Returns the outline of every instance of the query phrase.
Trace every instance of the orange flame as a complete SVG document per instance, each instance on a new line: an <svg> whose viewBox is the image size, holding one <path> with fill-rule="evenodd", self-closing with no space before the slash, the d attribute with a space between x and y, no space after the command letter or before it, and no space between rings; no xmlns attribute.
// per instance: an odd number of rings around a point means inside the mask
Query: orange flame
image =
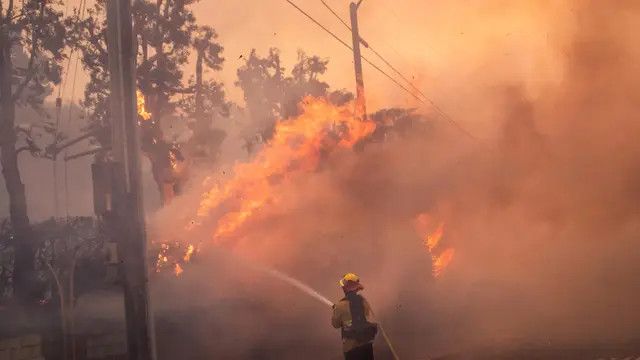
<svg viewBox="0 0 640 360"><path fill-rule="evenodd" d="M438 227L432 234L428 234L425 238L425 244L430 253L431 252L438 246L438 245L444 234L444 223L441 223Z"/></svg>
<svg viewBox="0 0 640 360"><path fill-rule="evenodd" d="M197 226L215 210L231 204L230 210L217 220L217 225L212 236L214 243L234 237L247 222L257 217L259 213L266 205L277 202L277 198L273 194L273 182L285 182L298 174L310 172L317 169L322 153L341 148L351 148L375 130L375 122L358 120L353 114L352 106L334 106L324 99L307 97L300 104L302 112L298 117L277 121L272 139L259 151L251 162L235 165L234 176L224 185L215 185L203 195L196 216L196 220L191 221L187 229Z"/></svg>
<svg viewBox="0 0 640 360"><path fill-rule="evenodd" d="M438 277L452 261L455 253L455 248L447 247L441 250L441 241L444 235L445 224L441 223L431 232L425 231L426 229L431 227L431 218L428 214L424 213L417 216L415 224L416 230L419 234L427 233L424 237L424 245L431 257L432 261L432 271L434 277Z"/></svg>
<svg viewBox="0 0 640 360"><path fill-rule="evenodd" d="M176 263L174 269L174 273L176 276L180 276L184 271L180 264L178 263Z"/></svg>
<svg viewBox="0 0 640 360"><path fill-rule="evenodd" d="M183 259L185 262L189 262L195 250L195 247L191 244L189 244L186 251L185 255L184 255Z"/></svg>
<svg viewBox="0 0 640 360"><path fill-rule="evenodd" d="M453 259L455 252L455 248L447 248L438 255L434 255L432 252L433 268L433 273L435 277L438 277L446 267L450 264Z"/></svg>
<svg viewBox="0 0 640 360"><path fill-rule="evenodd" d="M200 203L194 215L185 226L185 230L192 230L206 223L215 225L211 234L213 242L217 244L233 240L241 240L244 227L260 218L261 210L279 201L276 186L284 184L298 176L317 170L322 156L339 149L349 149L375 131L375 123L358 119L354 116L352 104L341 106L332 105L325 99L306 97L300 104L301 115L293 118L277 121L271 140L258 151L250 162L235 164L231 177L227 182L215 181L208 177L202 184L203 188L208 189L202 196ZM201 250L201 243L184 246L162 244L156 265L156 271L167 268L169 264L174 264L173 272L178 276L182 273L184 264L190 261L193 255ZM182 251L178 257L172 255L172 250ZM170 237L185 238L183 233ZM171 261L166 260L167 255L171 257Z"/></svg>
<svg viewBox="0 0 640 360"><path fill-rule="evenodd" d="M145 121L146 121L150 120L152 116L151 113L147 112L145 106L145 99L143 94L140 90L136 90L137 114Z"/></svg>
<svg viewBox="0 0 640 360"><path fill-rule="evenodd" d="M169 160L171 167L174 171L177 171L178 167L178 160L176 155L174 152L170 151L169 154Z"/></svg>
<svg viewBox="0 0 640 360"><path fill-rule="evenodd" d="M193 256L198 250L194 245L190 244L186 247L186 251L179 243L171 243L161 243L156 257L155 266L155 272L159 273L165 270L171 270L177 277L182 273L184 264L190 262Z"/></svg>

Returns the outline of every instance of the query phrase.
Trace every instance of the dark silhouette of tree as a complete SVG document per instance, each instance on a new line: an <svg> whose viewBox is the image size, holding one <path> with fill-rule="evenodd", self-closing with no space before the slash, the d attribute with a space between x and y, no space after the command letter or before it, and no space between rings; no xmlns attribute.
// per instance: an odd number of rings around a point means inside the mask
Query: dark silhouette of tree
<svg viewBox="0 0 640 360"><path fill-rule="evenodd" d="M15 264L13 275L14 292L17 299L26 301L34 299L31 286L34 269L34 254L32 234L28 216L24 185L22 181L18 165L17 133L15 123L16 107L29 107L39 112L43 112L41 105L45 96L51 92L50 85L60 83L61 68L60 63L64 58L62 51L65 45L65 29L61 12L57 11L53 1L41 0L25 0L18 2L11 1L0 1L0 143L2 172L9 197L10 217L13 233L14 258ZM27 146L20 149L35 151L35 144L30 144L27 139Z"/></svg>
<svg viewBox="0 0 640 360"><path fill-rule="evenodd" d="M262 57L258 56L256 50L252 50L244 65L237 70L237 78L236 84L243 90L246 107L254 123L260 130L264 137L268 136L273 130L272 126L281 113L281 104L284 98L285 86L285 69L281 64L279 50L272 48L266 57Z"/></svg>
<svg viewBox="0 0 640 360"><path fill-rule="evenodd" d="M214 41L217 37L214 29L208 26L202 26L197 28L193 35L192 45L196 52L195 79L190 77L188 86L194 88L193 94L188 94L180 99L179 104L181 110L191 121L188 128L194 133L187 145L187 151L193 156L213 160L217 158L219 148L226 135L222 130L212 128L212 120L219 116L228 117L230 104L225 100L225 94L222 84L213 80L204 80L204 65L213 70L220 70L222 62L220 56L222 49L220 45Z"/></svg>
<svg viewBox="0 0 640 360"><path fill-rule="evenodd" d="M344 90L329 92L329 85L318 78L326 72L329 60L314 56L309 56L302 51L298 51L298 59L288 76L281 62L279 50L272 47L266 57L260 57L254 49L246 59L244 65L237 70L238 79L235 84L243 90L246 106L255 126L260 134L259 138L267 141L272 135L276 120L280 118L286 118L297 115L299 111L298 104L305 96L326 97L337 105L341 105L352 100L354 95ZM253 144L247 144L247 149L253 148Z"/></svg>
<svg viewBox="0 0 640 360"><path fill-rule="evenodd" d="M227 115L228 109L222 84L210 79L205 79L206 69L220 70L223 64L222 47L217 41L217 35L213 28L197 25L195 16L190 7L195 1L189 0L140 0L133 3L134 28L138 49L136 76L139 89L143 95L147 111L151 113L152 119L143 124L143 150L152 163L153 174L164 200L169 200L180 188L185 179L176 171L176 162L182 162L187 154L165 137L163 131L163 122L173 115L194 118L193 130L194 135L190 142L206 142L212 119L216 115ZM88 17L81 19L78 13L69 23L73 26L72 43L82 54L83 64L90 74L90 80L85 89L85 97L83 104L89 111L90 129L109 127L109 86L106 38L106 25L105 0L98 0L93 8L88 10ZM185 79L185 72L192 54L196 56L195 78ZM98 141L108 144L108 135Z"/></svg>

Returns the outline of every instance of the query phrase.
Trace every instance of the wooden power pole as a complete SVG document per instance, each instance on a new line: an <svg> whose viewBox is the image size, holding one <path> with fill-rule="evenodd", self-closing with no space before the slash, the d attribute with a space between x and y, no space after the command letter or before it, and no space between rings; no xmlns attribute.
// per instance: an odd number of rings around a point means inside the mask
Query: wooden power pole
<svg viewBox="0 0 640 360"><path fill-rule="evenodd" d="M109 69L110 73L110 86L113 169L113 179L111 220L112 234L117 237L120 258L122 259L122 274L126 320L128 355L128 360L155 360L155 333L148 289L148 269L146 251L146 237L142 197L139 136L136 102L136 77L135 73L136 51L131 12L131 0L108 0L107 5Z"/></svg>
<svg viewBox="0 0 640 360"><path fill-rule="evenodd" d="M357 3L353 2L350 5L350 12L353 48L354 61L356 81L356 116L359 116L363 120L367 120L366 104L364 86L360 48L361 39L359 34L357 12L359 7L363 0L359 0Z"/></svg>

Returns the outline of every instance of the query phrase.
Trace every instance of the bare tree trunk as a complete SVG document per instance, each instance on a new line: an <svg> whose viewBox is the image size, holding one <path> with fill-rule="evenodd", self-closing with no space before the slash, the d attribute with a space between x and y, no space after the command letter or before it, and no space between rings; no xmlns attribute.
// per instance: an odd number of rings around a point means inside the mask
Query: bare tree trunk
<svg viewBox="0 0 640 360"><path fill-rule="evenodd" d="M31 281L34 268L34 261L35 255L32 243L31 229L28 216L24 184L22 183L17 160L15 124L15 103L13 97L11 80L13 71L10 50L10 43L5 32L0 34L0 162L6 188L9 196L10 218L15 235L14 240L15 257L14 270L14 290L16 298L22 301L31 300Z"/></svg>

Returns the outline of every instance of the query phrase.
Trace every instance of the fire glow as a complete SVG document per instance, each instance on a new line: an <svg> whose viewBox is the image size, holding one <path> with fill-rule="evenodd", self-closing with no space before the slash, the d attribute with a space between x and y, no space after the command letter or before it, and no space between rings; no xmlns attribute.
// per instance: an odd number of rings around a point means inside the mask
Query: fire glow
<svg viewBox="0 0 640 360"><path fill-rule="evenodd" d="M292 180L306 176L318 169L323 156L339 149L351 149L374 132L375 123L358 119L353 113L353 104L335 106L325 99L307 97L300 104L301 114L297 117L280 120L276 124L272 138L260 148L251 161L244 163L238 163L234 166L231 178L225 181L212 181L210 176L202 184L204 190L195 214L184 227L186 234L199 227L211 228L209 241L193 244L176 242L171 246L163 244L156 269L171 267L176 277L183 273L183 264L190 262L206 243L217 245L233 245L243 240L251 223L257 223L263 219L263 210L277 205L280 199L278 187ZM423 213L415 219L416 230L423 239L425 248L431 259L433 276L438 278L454 259L455 249L442 245L446 224L434 222L429 214Z"/></svg>
<svg viewBox="0 0 640 360"><path fill-rule="evenodd" d="M415 222L415 227L420 236L424 236L424 245L431 257L432 261L432 271L434 277L438 277L451 262L454 259L455 249L451 247L446 247L442 246L441 241L444 235L445 225L442 221L433 229L431 217L429 214L424 213L417 216Z"/></svg>
<svg viewBox="0 0 640 360"><path fill-rule="evenodd" d="M301 113L298 117L277 121L272 139L262 147L251 162L238 164L234 168L234 177L221 186L215 185L203 194L195 220L189 223L188 229L198 225L212 213L224 205L229 210L219 218L212 234L212 241L217 244L236 237L243 226L257 217L260 210L268 204L276 204L278 200L273 191L273 178L283 183L294 177L314 171L318 168L322 155L340 148L349 149L375 131L375 123L358 119L353 115L352 104L344 106L334 106L324 99L307 97L301 103Z"/></svg>
<svg viewBox="0 0 640 360"><path fill-rule="evenodd" d="M307 97L300 104L301 115L296 117L280 120L276 123L272 138L262 146L249 162L236 164L233 169L233 176L225 182L211 181L203 181L204 192L194 215L184 228L186 233L176 235L177 239L163 241L156 265L156 272L171 268L176 276L182 274L184 264L190 262L206 243L192 244L181 241L190 237L188 232L198 227L212 227L209 243L217 245L232 244L242 239L244 227L253 222L260 220L261 210L269 206L277 205L279 200L277 186L284 184L293 179L305 176L317 170L323 156L340 149L350 149L375 131L375 122L358 120L353 113L353 103L342 106L335 106L325 99Z"/></svg>
<svg viewBox="0 0 640 360"><path fill-rule="evenodd" d="M151 113L147 112L145 105L145 99L143 94L140 90L136 90L136 98L137 112L141 119L145 120L146 121L150 120L152 116Z"/></svg>

